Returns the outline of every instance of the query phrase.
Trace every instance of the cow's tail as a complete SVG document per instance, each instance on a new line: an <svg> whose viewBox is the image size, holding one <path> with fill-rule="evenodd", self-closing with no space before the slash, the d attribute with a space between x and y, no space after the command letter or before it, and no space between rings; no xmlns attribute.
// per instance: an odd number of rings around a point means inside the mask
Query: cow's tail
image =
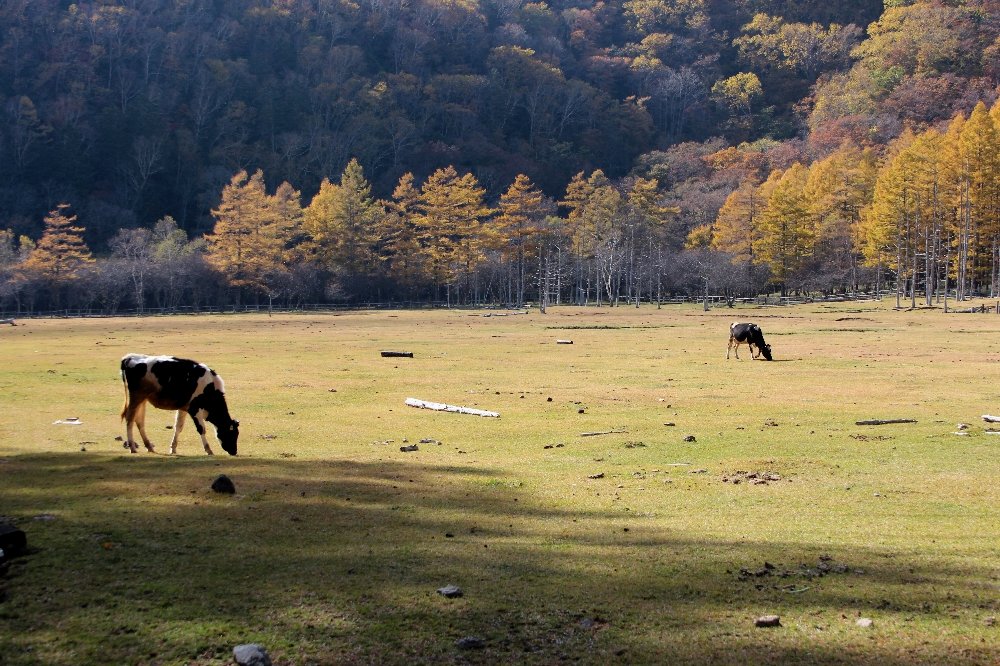
<svg viewBox="0 0 1000 666"><path fill-rule="evenodd" d="M123 358L121 362L121 374L125 395L124 403L121 414L121 420L125 419L127 410L129 406L129 400L130 396L126 374L127 363L127 359Z"/></svg>

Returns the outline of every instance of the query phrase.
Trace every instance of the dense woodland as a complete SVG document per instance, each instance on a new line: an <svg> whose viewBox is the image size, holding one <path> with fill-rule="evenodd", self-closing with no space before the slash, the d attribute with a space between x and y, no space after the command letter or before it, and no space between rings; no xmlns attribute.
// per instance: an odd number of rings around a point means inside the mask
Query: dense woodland
<svg viewBox="0 0 1000 666"><path fill-rule="evenodd" d="M22 312L62 308L96 308L107 312L266 303L442 301L450 303L622 303L709 292L733 298L765 292L842 292L892 288L910 301L1000 293L1000 4L994 0L797 2L785 0L557 0L549 3L518 0L135 0L74 3L51 0L0 1L0 93L7 122L0 126L0 310Z"/></svg>

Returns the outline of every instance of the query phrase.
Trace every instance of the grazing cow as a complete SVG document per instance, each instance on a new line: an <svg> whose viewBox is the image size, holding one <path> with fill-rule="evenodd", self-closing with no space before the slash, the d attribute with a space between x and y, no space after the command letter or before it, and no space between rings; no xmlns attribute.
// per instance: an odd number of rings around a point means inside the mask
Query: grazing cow
<svg viewBox="0 0 1000 666"><path fill-rule="evenodd" d="M747 344L751 352L751 357L756 358L762 355L768 361L772 361L771 347L764 340L762 331L759 326L753 323L747 323L733 322L731 325L731 333L729 341L729 348L727 351L727 360L729 357L729 351L735 348L736 354L736 358L739 359L738 352L738 348L740 344ZM757 354L755 357L754 350L755 346L757 350Z"/></svg>
<svg viewBox="0 0 1000 666"><path fill-rule="evenodd" d="M153 452L154 448L145 431L145 411L147 402L160 409L176 410L170 453L176 453L178 437L183 427L186 413L190 415L200 436L207 454L213 454L205 434L205 421L212 423L222 448L231 455L236 455L239 422L231 418L226 403L222 378L204 364L171 356L151 356L140 354L126 354L121 361L121 373L126 392L126 400L121 416L126 422L126 445L134 454L138 448L133 436L133 423L137 424L142 439L148 451Z"/></svg>

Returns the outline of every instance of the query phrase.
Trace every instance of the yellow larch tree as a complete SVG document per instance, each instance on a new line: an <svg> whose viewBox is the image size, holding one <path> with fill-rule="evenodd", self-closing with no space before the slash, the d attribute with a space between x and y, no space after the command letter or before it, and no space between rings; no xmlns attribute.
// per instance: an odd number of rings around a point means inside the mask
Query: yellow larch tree
<svg viewBox="0 0 1000 666"><path fill-rule="evenodd" d="M539 256L537 239L545 230L545 219L553 210L552 204L525 174L519 174L506 192L502 194L498 203L499 215L492 220L493 238L502 258L513 264L514 268L513 301L519 306L524 304L528 269L528 264Z"/></svg>
<svg viewBox="0 0 1000 666"><path fill-rule="evenodd" d="M58 305L60 289L78 278L83 268L95 262L83 237L84 227L76 225L77 216L68 214L69 204L61 203L44 218L44 228L42 236L34 245L19 267L19 271L24 278L39 280L51 289L53 304Z"/></svg>
<svg viewBox="0 0 1000 666"><path fill-rule="evenodd" d="M223 191L219 207L211 211L216 221L212 234L206 235L207 252L206 258L213 267L225 276L230 285L273 296L275 288L287 266L290 256L290 247L301 219L301 206L298 193L289 185L283 184L275 196L268 196L262 171L258 170L252 177L244 171L237 173Z"/></svg>
<svg viewBox="0 0 1000 666"><path fill-rule="evenodd" d="M805 195L805 188L808 177L808 168L796 162L780 176L767 200L767 205L761 217L761 236L759 257L771 268L772 281L780 285L783 294L787 293L788 284L812 257L815 241L815 229L809 217L808 202Z"/></svg>

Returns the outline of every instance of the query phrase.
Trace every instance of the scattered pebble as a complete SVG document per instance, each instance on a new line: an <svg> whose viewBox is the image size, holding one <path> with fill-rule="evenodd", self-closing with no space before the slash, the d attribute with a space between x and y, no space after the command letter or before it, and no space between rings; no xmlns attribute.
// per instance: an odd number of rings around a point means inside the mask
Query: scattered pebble
<svg viewBox="0 0 1000 666"><path fill-rule="evenodd" d="M856 626L863 628L868 628L872 627L874 623L872 619L868 618L860 618L856 620Z"/></svg>
<svg viewBox="0 0 1000 666"><path fill-rule="evenodd" d="M697 438L693 435L688 435L683 438L684 443L685 442L695 442Z"/></svg>
<svg viewBox="0 0 1000 666"><path fill-rule="evenodd" d="M589 479L599 479L604 478L605 474L602 472L600 473L593 474L586 477Z"/></svg>

